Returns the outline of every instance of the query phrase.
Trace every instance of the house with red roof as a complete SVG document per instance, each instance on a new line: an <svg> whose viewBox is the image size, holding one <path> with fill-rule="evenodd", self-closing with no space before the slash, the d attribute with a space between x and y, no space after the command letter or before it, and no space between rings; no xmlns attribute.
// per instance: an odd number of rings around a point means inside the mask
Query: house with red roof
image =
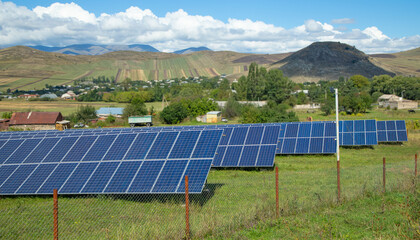
<svg viewBox="0 0 420 240"><path fill-rule="evenodd" d="M55 129L55 125L57 121L62 121L64 116L59 112L17 112L13 113L9 123L9 127L26 129L35 130L51 130Z"/></svg>

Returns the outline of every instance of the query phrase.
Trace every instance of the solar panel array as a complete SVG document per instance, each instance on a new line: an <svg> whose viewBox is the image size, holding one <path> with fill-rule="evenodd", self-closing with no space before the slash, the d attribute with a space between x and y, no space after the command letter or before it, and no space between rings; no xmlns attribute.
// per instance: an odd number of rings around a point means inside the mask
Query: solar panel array
<svg viewBox="0 0 420 240"><path fill-rule="evenodd" d="M340 146L346 146L367 145L377 145L377 137L376 124L376 120L347 120L345 121L340 121L339 124L340 142Z"/></svg>
<svg viewBox="0 0 420 240"><path fill-rule="evenodd" d="M403 120L390 120L386 121L376 121L378 140L380 142L395 142L408 141L407 137L407 133L405 121Z"/></svg>
<svg viewBox="0 0 420 240"><path fill-rule="evenodd" d="M280 123L281 128L278 140L276 154L331 154L336 152L336 127L334 122L297 122L293 123Z"/></svg>
<svg viewBox="0 0 420 240"><path fill-rule="evenodd" d="M274 164L276 145L277 140L280 128L279 126L266 126L262 125L256 126L228 128L225 128L213 162L213 167L272 167Z"/></svg>
<svg viewBox="0 0 420 240"><path fill-rule="evenodd" d="M35 194L51 194L54 188L61 194L133 193L184 193L184 176L189 175L190 193L200 193L204 185L223 130L203 130L201 131L144 132L104 135L72 136L0 140L0 194L4 195Z"/></svg>

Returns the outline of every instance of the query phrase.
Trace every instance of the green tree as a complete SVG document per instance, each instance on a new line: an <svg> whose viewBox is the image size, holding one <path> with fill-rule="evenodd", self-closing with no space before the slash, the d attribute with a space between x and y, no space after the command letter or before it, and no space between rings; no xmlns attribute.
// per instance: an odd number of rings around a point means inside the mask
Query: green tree
<svg viewBox="0 0 420 240"><path fill-rule="evenodd" d="M146 106L142 100L143 99L137 98L135 98L131 100L131 103L126 106L123 111L123 118L128 119L128 117L133 116L139 116L146 115L148 112Z"/></svg>
<svg viewBox="0 0 420 240"><path fill-rule="evenodd" d="M357 87L359 89L363 89L369 87L370 83L369 84L369 79L361 75L353 75L350 79L353 83L355 87Z"/></svg>
<svg viewBox="0 0 420 240"><path fill-rule="evenodd" d="M334 111L335 107L335 99L329 96L328 95L327 99L324 99L323 104L322 102L320 110L327 116L331 114Z"/></svg>
<svg viewBox="0 0 420 240"><path fill-rule="evenodd" d="M85 124L89 123L90 120L95 119L97 118L96 113L96 111L94 107L90 105L81 105L81 106L77 108L76 112L70 115L70 120L74 123L76 123L81 122Z"/></svg>
<svg viewBox="0 0 420 240"><path fill-rule="evenodd" d="M266 93L268 100L271 100L276 102L277 103L281 103L287 99L290 96L294 83L286 77L284 76L282 71L278 69L270 69L266 75Z"/></svg>
<svg viewBox="0 0 420 240"><path fill-rule="evenodd" d="M188 111L187 110L181 102L175 102L173 103L172 103L168 106L164 108L160 114L160 118L162 122L169 124L175 124L179 123L185 119L188 115Z"/></svg>
<svg viewBox="0 0 420 240"><path fill-rule="evenodd" d="M230 97L226 103L226 106L223 108L222 115L227 118L233 118L239 116L241 112L241 104L232 97L231 98Z"/></svg>

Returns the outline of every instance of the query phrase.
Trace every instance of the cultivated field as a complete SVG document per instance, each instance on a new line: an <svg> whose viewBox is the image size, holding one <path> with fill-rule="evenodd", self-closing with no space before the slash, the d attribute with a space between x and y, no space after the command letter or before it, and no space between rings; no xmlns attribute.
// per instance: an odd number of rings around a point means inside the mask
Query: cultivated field
<svg viewBox="0 0 420 240"><path fill-rule="evenodd" d="M418 179L414 179L414 153L419 152L420 140L420 130L409 130L409 141L402 144L382 144L370 147L341 148L341 190L342 202L338 204L336 194L336 157L331 155L276 156L275 164L279 169L280 218L276 219L275 208L275 169L233 169L211 170L203 194L191 195L190 216L191 236L195 239L255 238L266 239L311 239L315 238L364 239L418 239L419 210L420 204ZM87 196L59 196L59 236L63 239L182 239L185 235L185 203L183 195L142 195L114 196L91 195ZM11 239L43 239L52 237L52 196L45 197L1 197L0 202L0 238ZM387 165L386 194L382 194L382 157L386 157ZM388 119L403 119L386 112L374 112L369 118L375 113L379 120Z"/></svg>

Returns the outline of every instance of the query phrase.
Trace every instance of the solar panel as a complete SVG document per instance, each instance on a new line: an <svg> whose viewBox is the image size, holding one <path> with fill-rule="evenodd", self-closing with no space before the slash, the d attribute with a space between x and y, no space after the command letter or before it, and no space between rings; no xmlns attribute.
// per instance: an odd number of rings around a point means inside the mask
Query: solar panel
<svg viewBox="0 0 420 240"><path fill-rule="evenodd" d="M102 135L98 136L86 135L68 137L67 136L37 139L11 139L0 143L0 162L0 194L5 195L51 194L53 189L57 189L60 194L141 193L184 193L183 180L185 175L189 175L190 193L200 193L204 185L223 130L194 130L194 131L154 132L123 133L115 135Z"/></svg>
<svg viewBox="0 0 420 240"><path fill-rule="evenodd" d="M347 120L345 121L340 121L339 127L340 137L340 146L346 146L367 145L377 145L378 139L377 141L376 120Z"/></svg>
<svg viewBox="0 0 420 240"><path fill-rule="evenodd" d="M278 140L276 152L278 154L331 154L336 152L336 127L334 122L294 122L290 123L280 123L281 128Z"/></svg>
<svg viewBox="0 0 420 240"><path fill-rule="evenodd" d="M223 132L222 139L220 140L216 155L213 162L213 167L272 167L274 163L275 153L277 140L280 128L280 126L251 125L246 127L229 127L223 128Z"/></svg>
<svg viewBox="0 0 420 240"><path fill-rule="evenodd" d="M378 142L395 142L408 141L407 134L406 126L404 120L389 120L385 121L376 121Z"/></svg>

